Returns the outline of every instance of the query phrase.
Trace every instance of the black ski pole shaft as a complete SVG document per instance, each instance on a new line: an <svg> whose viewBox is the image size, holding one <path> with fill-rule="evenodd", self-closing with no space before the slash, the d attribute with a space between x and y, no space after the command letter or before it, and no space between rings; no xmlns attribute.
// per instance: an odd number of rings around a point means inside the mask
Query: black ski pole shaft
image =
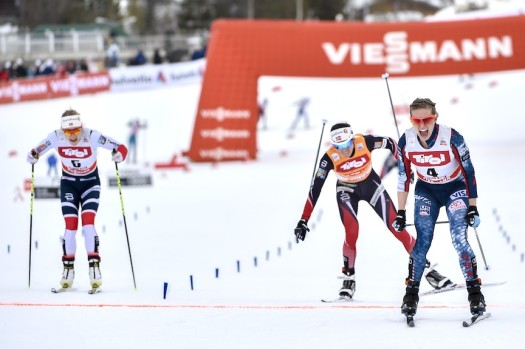
<svg viewBox="0 0 525 349"><path fill-rule="evenodd" d="M322 120L323 124L319 140L319 142L316 155L313 172L312 179L311 183L313 183L317 166L318 158L323 136L324 130L327 121L328 120L324 119Z"/></svg>
<svg viewBox="0 0 525 349"><path fill-rule="evenodd" d="M388 80L389 75L388 73L384 73L383 75L382 73L382 78L385 80L389 98L391 107L392 113L394 120L394 124L395 124L398 137L398 139L401 138L397 122L397 119L395 114L395 110L392 99L389 87Z"/></svg>
<svg viewBox="0 0 525 349"><path fill-rule="evenodd" d="M34 164L32 164L31 167L31 186L30 191L31 189L30 208L30 215L29 236L29 259L28 280L28 286L30 289L31 283L31 271L32 259L31 261L32 255L32 228L33 214L34 192Z"/></svg>
<svg viewBox="0 0 525 349"><path fill-rule="evenodd" d="M116 174L117 178L117 182L119 193L120 199L123 218L124 225L126 237L130 261L133 280L135 290L138 290L137 289L134 270L132 258L130 245L127 227L124 205L122 193L121 184L118 166L117 162L115 162Z"/></svg>
<svg viewBox="0 0 525 349"><path fill-rule="evenodd" d="M448 221L438 221L434 224L447 224L450 222ZM410 223L405 225L408 227L409 226L415 226L415 224L414 223Z"/></svg>
<svg viewBox="0 0 525 349"><path fill-rule="evenodd" d="M478 244L478 246L479 246L483 261L485 266L485 270L489 270L490 269L486 261L485 255L479 238L476 228L473 227Z"/></svg>

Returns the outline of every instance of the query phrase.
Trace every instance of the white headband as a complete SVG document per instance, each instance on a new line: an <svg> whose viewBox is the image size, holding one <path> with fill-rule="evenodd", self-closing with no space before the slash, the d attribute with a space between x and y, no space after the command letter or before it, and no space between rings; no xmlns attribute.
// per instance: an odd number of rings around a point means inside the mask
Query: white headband
<svg viewBox="0 0 525 349"><path fill-rule="evenodd" d="M65 116L61 118L61 128L64 129L73 129L82 127L82 123L80 117L80 115L71 115L69 116Z"/></svg>

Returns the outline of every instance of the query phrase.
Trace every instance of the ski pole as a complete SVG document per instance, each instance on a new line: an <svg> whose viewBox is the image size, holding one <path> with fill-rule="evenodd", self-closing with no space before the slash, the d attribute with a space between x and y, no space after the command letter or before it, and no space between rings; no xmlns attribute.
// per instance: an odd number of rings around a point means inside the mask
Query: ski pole
<svg viewBox="0 0 525 349"><path fill-rule="evenodd" d="M483 261L485 266L485 270L489 270L490 268L487 264L483 249L478 235L477 230L476 228L472 227L475 233L476 238L479 246Z"/></svg>
<svg viewBox="0 0 525 349"><path fill-rule="evenodd" d="M324 119L322 120L323 124L321 132L318 146L314 166L313 172L312 179L311 183L313 183L317 166L318 158L321 145L325 126L327 121L328 120Z"/></svg>
<svg viewBox="0 0 525 349"><path fill-rule="evenodd" d="M434 224L447 224L450 222L448 221L438 221ZM415 224L414 223L410 223L405 225L408 227L409 226L415 226Z"/></svg>
<svg viewBox="0 0 525 349"><path fill-rule="evenodd" d="M391 107L392 113L394 120L394 124L395 124L398 137L398 139L401 138L397 122L397 119L395 113L395 109L393 104L391 95L389 87L388 80L389 75L388 73L384 73L383 75L382 73L382 77L385 81L387 89Z"/></svg>
<svg viewBox="0 0 525 349"><path fill-rule="evenodd" d="M30 208L30 218L29 239L29 260L28 281L28 286L30 289L31 283L31 268L32 260L31 262L32 252L32 226L34 195L34 164L32 164L31 167L31 184L30 191L31 189Z"/></svg>
<svg viewBox="0 0 525 349"><path fill-rule="evenodd" d="M128 249L130 260L132 274L135 290L137 290L134 271L132 258L128 233L126 220L124 206L123 198L122 194L120 176L117 162L115 162L116 174L117 178L117 182L119 193L120 199L123 218L124 226L125 230Z"/></svg>
<svg viewBox="0 0 525 349"><path fill-rule="evenodd" d="M390 103L395 126L398 137L398 141L401 137L395 113L395 110L392 99L388 82L389 73L385 73L381 75L383 76L382 77L385 81L389 98ZM410 180L412 184L414 181L414 174L415 173L411 172L411 178Z"/></svg>

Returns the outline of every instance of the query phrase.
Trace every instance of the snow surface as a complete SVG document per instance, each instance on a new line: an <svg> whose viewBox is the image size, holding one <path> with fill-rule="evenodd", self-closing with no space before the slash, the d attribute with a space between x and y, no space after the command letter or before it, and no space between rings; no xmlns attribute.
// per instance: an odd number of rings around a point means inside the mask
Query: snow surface
<svg viewBox="0 0 525 349"><path fill-rule="evenodd" d="M469 317L466 291L457 291L421 298L415 328L408 328L399 310L407 271L407 254L366 204L361 205L357 263L357 290L353 303L325 304L319 300L338 296L343 230L336 208L333 173L329 177L309 225L312 229L303 243L295 244L292 232L302 211L312 174L323 119L327 120L321 148L327 149L328 129L334 121L348 120L357 132L397 136L384 79L322 79L262 77L259 82L260 98L268 97L268 129L259 131L259 157L258 161L212 164L189 164L191 170L154 170L154 163L167 162L189 146L200 85L146 91L105 94L0 106L0 161L2 186L0 190L0 340L0 348L212 348L442 348L446 346L484 348L518 348L525 342L524 261L525 248L522 183L525 121L520 103L525 70L496 74L480 74L472 77L392 78L388 80L402 131L410 125L403 110L415 97L429 97L438 103L439 121L458 129L466 138L476 170L480 196L478 203L482 224L477 230L490 270L486 270L474 232L469 239L478 256L479 274L485 282L509 281L506 285L483 289L492 317L471 328L462 328L461 321ZM79 231L74 292L52 295L50 287L57 287L61 272L61 237L64 227L58 200L34 200L31 288L28 284L30 194L22 189L31 172L25 154L59 124L59 115L70 106L82 112L84 123L126 143L129 119L147 120L149 128L138 133L139 166L123 162L119 169L151 172L154 187L123 187L123 199L137 288L134 288L118 190L108 186L108 178L116 173L108 151L99 150L102 195L96 225L101 241L103 291L96 295L88 295L87 263L82 237ZM446 224L438 225L428 258L439 263L438 270L460 284L463 280ZM295 115L294 101L305 96L311 97L309 130L300 125L292 135L287 130ZM36 184L47 183L45 155L35 167ZM388 192L395 198L396 178L394 171L384 179ZM387 151L374 151L374 167L379 170ZM169 284L166 299L162 298L164 283ZM431 288L423 281L422 290ZM190 289L190 275L195 289Z"/></svg>

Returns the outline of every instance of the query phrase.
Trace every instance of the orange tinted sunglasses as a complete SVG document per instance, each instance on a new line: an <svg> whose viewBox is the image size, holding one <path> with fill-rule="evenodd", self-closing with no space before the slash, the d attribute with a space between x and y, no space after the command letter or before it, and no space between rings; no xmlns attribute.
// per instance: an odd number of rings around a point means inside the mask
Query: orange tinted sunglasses
<svg viewBox="0 0 525 349"><path fill-rule="evenodd" d="M420 124L427 125L431 123L436 120L436 116L434 115L428 115L430 116L420 117L410 117L411 123L415 126L419 126Z"/></svg>
<svg viewBox="0 0 525 349"><path fill-rule="evenodd" d="M69 129L63 130L63 131L66 136L77 135L80 133L81 129L82 128L76 128L74 129Z"/></svg>

